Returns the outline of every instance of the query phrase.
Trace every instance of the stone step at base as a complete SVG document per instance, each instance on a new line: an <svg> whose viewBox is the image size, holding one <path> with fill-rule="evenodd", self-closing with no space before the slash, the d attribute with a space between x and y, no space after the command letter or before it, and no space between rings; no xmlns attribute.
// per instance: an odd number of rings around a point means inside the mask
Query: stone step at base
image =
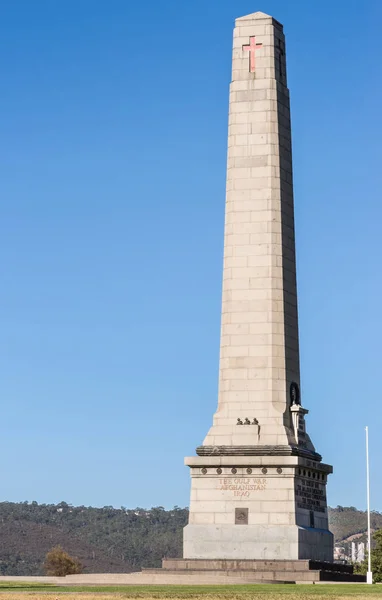
<svg viewBox="0 0 382 600"><path fill-rule="evenodd" d="M311 571L302 572L284 571L275 571L269 570L265 571L243 570L229 570L225 571L217 570L205 570L201 571L188 569L182 570L171 571L167 569L145 569L141 572L146 576L147 574L159 576L161 572L163 577L179 575L186 577L192 577L196 578L203 577L211 577L216 578L218 577L224 581L228 578L237 583L255 583L262 582L266 583L270 582L275 583L294 583L297 576L300 581L314 582L320 580L319 572Z"/></svg>
<svg viewBox="0 0 382 600"><path fill-rule="evenodd" d="M269 584L282 583L293 583L295 582L268 580L260 580L253 575L245 579L241 580L236 576L221 572L216 574L207 572L193 574L188 572L175 574L159 569L157 571L153 570L142 572L132 575L127 574L117 578L106 575L98 578L76 576L75 582L67 577L61 578L56 584L61 586L82 585L125 585L127 586L154 585L233 585L253 583Z"/></svg>
<svg viewBox="0 0 382 600"><path fill-rule="evenodd" d="M364 576L332 571L314 570L304 571L276 571L268 570L264 571L256 570L229 570L225 571L213 570L214 569L201 571L188 569L182 570L178 569L173 571L166 569L144 569L141 573L145 576L149 575L166 578L178 575L187 578L194 578L199 580L199 578L213 578L215 581L217 577L222 581L227 582L228 578L231 582L238 583L297 583L313 583L322 581L329 582L355 582L363 583L366 579Z"/></svg>
<svg viewBox="0 0 382 600"><path fill-rule="evenodd" d="M166 573L172 576L178 574L186 576L198 577L206 575L216 577L221 576L235 580L239 583L251 583L271 581L276 582L302 582L313 583L322 581L329 582L365 582L365 576L354 574L352 565L344 565L340 563L333 563L308 560L274 560L268 561L264 560L182 559L163 559L162 564L162 569L147 569L142 572L159 576L159 572Z"/></svg>
<svg viewBox="0 0 382 600"><path fill-rule="evenodd" d="M200 571L220 570L259 571L319 571L319 570L353 574L353 566L339 563L334 563L306 560L244 560L202 559L163 559L162 564L162 569L166 570L177 571L191 570Z"/></svg>

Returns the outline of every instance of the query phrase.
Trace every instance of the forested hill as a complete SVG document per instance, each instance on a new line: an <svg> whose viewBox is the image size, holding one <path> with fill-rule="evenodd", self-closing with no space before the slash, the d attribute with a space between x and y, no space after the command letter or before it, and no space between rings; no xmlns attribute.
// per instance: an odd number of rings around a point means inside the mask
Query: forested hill
<svg viewBox="0 0 382 600"><path fill-rule="evenodd" d="M33 575L42 574L42 567L45 555L53 546L60 545L72 555L78 557L85 566L85 572L126 572L139 570L141 567L160 566L162 557L181 557L182 547L182 528L186 525L188 518L188 510L177 507L167 511L160 507L147 510L139 508L132 510L112 508L73 507L63 502L57 505L40 505L35 502L29 503L14 503L2 502L0 506L0 575ZM366 530L366 514L353 508L338 507L330 510L331 528L337 541L362 533ZM382 529L382 513L372 513L372 528Z"/></svg>
<svg viewBox="0 0 382 600"><path fill-rule="evenodd" d="M354 536L355 539L360 539L359 534L365 534L367 530L367 513L364 511L360 511L353 507L346 507L338 506L335 509L329 508L329 515L330 529L334 535L335 541L340 542ZM376 530L382 529L382 512L373 511L371 514L371 529L375 531Z"/></svg>
<svg viewBox="0 0 382 600"><path fill-rule="evenodd" d="M74 507L63 502L57 505L40 505L36 502L28 503L0 503L0 575L35 575L43 573L42 566L46 554L52 547L60 545L70 554L79 558L85 567L84 572L126 572L137 571L143 566L160 566L162 556L176 557L181 555L182 541L182 529L188 520L188 509L175 508L167 511L160 507L147 510L139 508L128 510L124 508L116 509L112 507L96 508L82 506Z"/></svg>

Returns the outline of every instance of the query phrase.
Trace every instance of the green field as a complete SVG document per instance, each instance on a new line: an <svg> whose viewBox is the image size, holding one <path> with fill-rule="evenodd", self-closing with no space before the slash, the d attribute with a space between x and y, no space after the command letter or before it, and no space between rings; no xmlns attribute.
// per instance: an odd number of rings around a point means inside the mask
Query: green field
<svg viewBox="0 0 382 600"><path fill-rule="evenodd" d="M332 600L341 599L364 600L372 596L378 596L382 599L382 585L369 586L365 585L332 585L328 584L312 585L267 585L187 586L72 586L74 587L35 584L26 582L0 582L0 595L2 600L14 600L26 597L31 600L55 600L59 598L67 600L78 598L82 600L114 600L118 598L140 598L148 600L154 599L159 600L169 598L173 600L179 599L210 600L230 599L235 600L291 600L322 600L328 597Z"/></svg>

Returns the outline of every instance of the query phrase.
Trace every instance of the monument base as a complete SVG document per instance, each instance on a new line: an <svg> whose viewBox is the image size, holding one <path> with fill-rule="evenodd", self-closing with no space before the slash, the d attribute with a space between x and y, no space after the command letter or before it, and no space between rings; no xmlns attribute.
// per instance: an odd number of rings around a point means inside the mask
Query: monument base
<svg viewBox="0 0 382 600"><path fill-rule="evenodd" d="M242 559L265 560L288 560L311 559L317 561L333 561L333 536L329 531L302 527L295 525L239 525L196 525L190 524L184 528L184 558L189 559L212 559L238 560Z"/></svg>
<svg viewBox="0 0 382 600"><path fill-rule="evenodd" d="M276 560L272 561L252 560L212 560L164 559L162 563L162 569L143 569L144 573L153 575L161 573L162 577L166 576L184 576L184 581L190 584L194 578L196 581L208 581L212 583L316 583L321 581L330 582L365 582L367 577L353 573L353 566L334 563L308 560Z"/></svg>
<svg viewBox="0 0 382 600"><path fill-rule="evenodd" d="M333 562L333 534L329 531L326 498L327 474L332 471L332 467L304 456L280 454L285 448L273 447L268 455L223 455L190 457L185 460L191 471L191 497L189 523L184 530L183 558L187 559L260 560L309 560Z"/></svg>

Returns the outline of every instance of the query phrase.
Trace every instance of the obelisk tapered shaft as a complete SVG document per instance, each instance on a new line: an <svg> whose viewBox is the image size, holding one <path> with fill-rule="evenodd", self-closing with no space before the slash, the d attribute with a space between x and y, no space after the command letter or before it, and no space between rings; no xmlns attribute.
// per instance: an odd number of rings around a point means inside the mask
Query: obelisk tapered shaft
<svg viewBox="0 0 382 600"><path fill-rule="evenodd" d="M287 87L285 41L282 26L271 17L260 12L237 20L234 32L232 83L230 89L230 105L221 340L219 398L213 424L195 457L188 457L185 461L190 468L192 482L189 525L184 529L184 557L188 559L291 560L308 559L333 560L333 538L329 531L326 498L326 481L333 468L321 462L305 429L305 416L308 412L300 402L298 329L289 95Z"/></svg>
<svg viewBox="0 0 382 600"><path fill-rule="evenodd" d="M260 441L253 438L253 431L236 427L237 419L257 419L261 425L260 442L267 445L288 444L289 418L285 419L290 383L299 381L299 358L296 279L289 95L286 78L285 40L282 28L274 19L261 14L237 20L234 32L232 80L230 94L223 290L220 361L219 404L213 427L205 440L204 445L246 445Z"/></svg>

